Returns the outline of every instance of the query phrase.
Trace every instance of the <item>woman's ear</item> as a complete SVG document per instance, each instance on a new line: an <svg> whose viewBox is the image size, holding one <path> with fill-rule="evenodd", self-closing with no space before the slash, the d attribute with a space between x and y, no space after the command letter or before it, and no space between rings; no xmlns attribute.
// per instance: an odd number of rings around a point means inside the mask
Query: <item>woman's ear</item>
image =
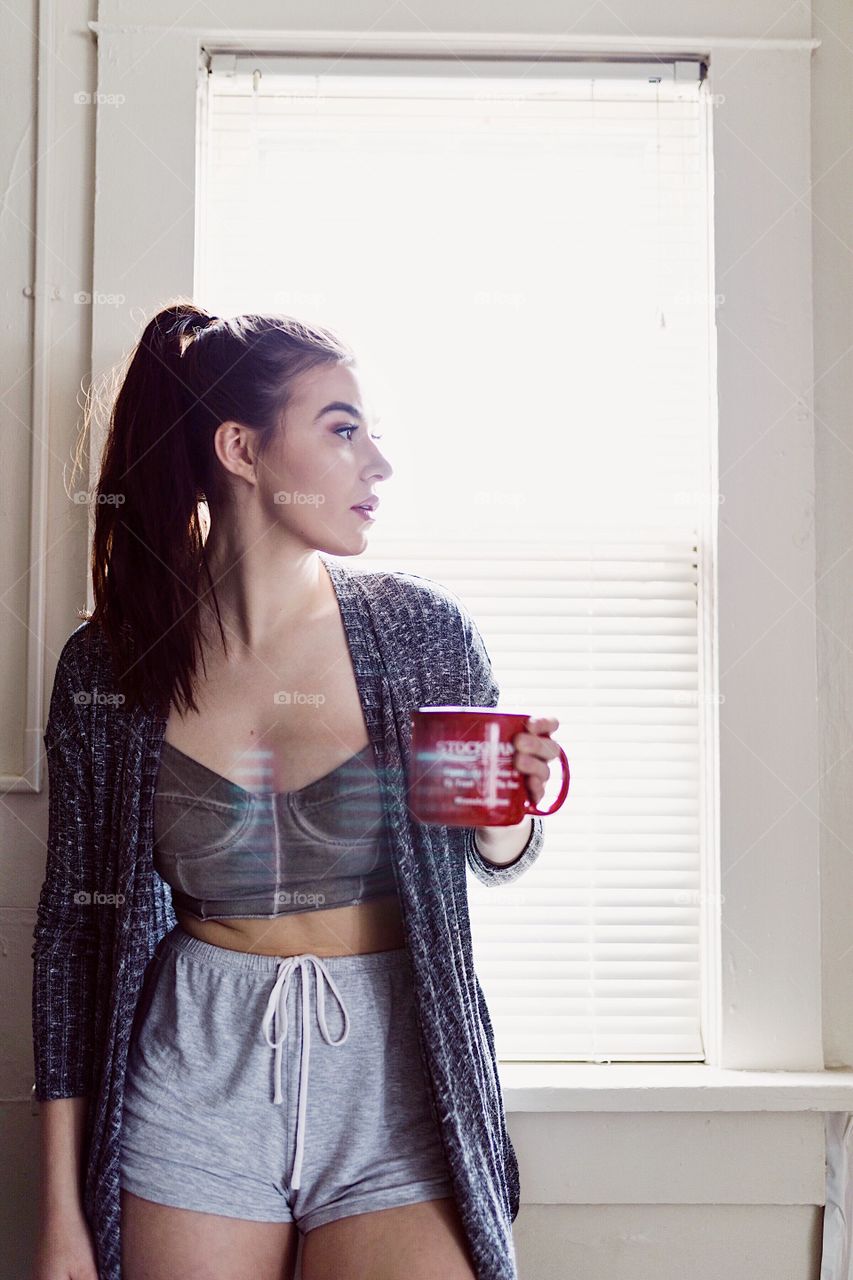
<svg viewBox="0 0 853 1280"><path fill-rule="evenodd" d="M219 424L213 438L213 445L216 456L223 467L232 474L247 480L253 484L257 483L257 431L243 424L228 420Z"/></svg>

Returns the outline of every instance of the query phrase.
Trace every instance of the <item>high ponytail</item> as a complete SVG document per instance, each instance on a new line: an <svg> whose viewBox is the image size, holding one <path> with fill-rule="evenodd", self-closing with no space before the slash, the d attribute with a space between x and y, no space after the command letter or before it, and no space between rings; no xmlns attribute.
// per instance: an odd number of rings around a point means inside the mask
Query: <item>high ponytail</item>
<svg viewBox="0 0 853 1280"><path fill-rule="evenodd" d="M211 592L224 646L225 636L213 583L204 554L205 533L199 505L219 503L226 497L226 474L214 451L213 437L220 422L233 420L257 429L260 455L270 446L291 397L295 377L323 363L354 364L354 352L332 331L280 315L241 315L225 321L185 302L162 309L147 325L129 361L112 408L96 492L92 566L95 607L89 620L106 635L127 710L142 702L167 715L170 703L196 711L193 683L199 652L199 599Z"/></svg>

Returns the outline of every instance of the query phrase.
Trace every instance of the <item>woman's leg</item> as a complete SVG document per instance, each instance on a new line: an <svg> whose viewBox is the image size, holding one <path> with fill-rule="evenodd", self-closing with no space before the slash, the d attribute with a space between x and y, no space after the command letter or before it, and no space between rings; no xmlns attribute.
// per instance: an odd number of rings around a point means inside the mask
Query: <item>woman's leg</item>
<svg viewBox="0 0 853 1280"><path fill-rule="evenodd" d="M343 1217L307 1232L304 1238L300 1280L373 1280L433 1280L439 1276L444 1280L477 1280L453 1196L439 1199Z"/></svg>
<svg viewBox="0 0 853 1280"><path fill-rule="evenodd" d="M341 992L350 1019L347 1038L334 1047L318 1037L311 1048L311 1081L305 1125L306 1139L302 1186L291 1195L293 1217L303 1235L302 1280L473 1280L475 1274L459 1215L420 1053L413 976L405 948L385 952L324 959ZM325 1017L333 1040L340 1035L344 1024L337 1003L326 1002Z"/></svg>
<svg viewBox="0 0 853 1280"><path fill-rule="evenodd" d="M283 1181L287 1127L286 1107L270 1102L271 1052L260 1031L273 960L219 949L194 939L173 930L148 975L137 1012L124 1083L120 1173L123 1276L132 1280L156 1280L174 1277L203 1280L292 1280L299 1236Z"/></svg>
<svg viewBox="0 0 853 1280"><path fill-rule="evenodd" d="M144 1199L121 1188L121 1243L123 1280L247 1280L293 1280L298 1247L297 1226L293 1223L259 1222L176 1208Z"/></svg>

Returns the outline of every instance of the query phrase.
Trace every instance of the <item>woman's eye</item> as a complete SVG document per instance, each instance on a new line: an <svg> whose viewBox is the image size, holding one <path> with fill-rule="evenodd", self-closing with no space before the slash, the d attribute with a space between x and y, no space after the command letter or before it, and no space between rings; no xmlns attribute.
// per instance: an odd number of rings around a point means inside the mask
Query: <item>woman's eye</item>
<svg viewBox="0 0 853 1280"><path fill-rule="evenodd" d="M348 432L353 433L358 430L358 424L348 424L335 429L334 430L335 435ZM371 439L378 440L382 439L382 433L371 433ZM352 439L352 434L351 434L346 437L348 441Z"/></svg>

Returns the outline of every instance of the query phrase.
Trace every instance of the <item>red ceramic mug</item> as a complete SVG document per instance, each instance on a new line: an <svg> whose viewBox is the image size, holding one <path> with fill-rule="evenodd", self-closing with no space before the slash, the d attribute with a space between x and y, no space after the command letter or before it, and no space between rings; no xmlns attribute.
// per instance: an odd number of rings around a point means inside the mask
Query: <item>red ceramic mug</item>
<svg viewBox="0 0 853 1280"><path fill-rule="evenodd" d="M495 826L519 824L525 815L547 816L557 811L567 798L571 772L565 752L558 748L563 780L557 798L548 810L541 810L531 801L525 776L511 764L516 751L511 740L525 728L529 714L456 706L421 707L412 712L412 763L408 780L408 805L411 816L420 823L456 826Z"/></svg>

